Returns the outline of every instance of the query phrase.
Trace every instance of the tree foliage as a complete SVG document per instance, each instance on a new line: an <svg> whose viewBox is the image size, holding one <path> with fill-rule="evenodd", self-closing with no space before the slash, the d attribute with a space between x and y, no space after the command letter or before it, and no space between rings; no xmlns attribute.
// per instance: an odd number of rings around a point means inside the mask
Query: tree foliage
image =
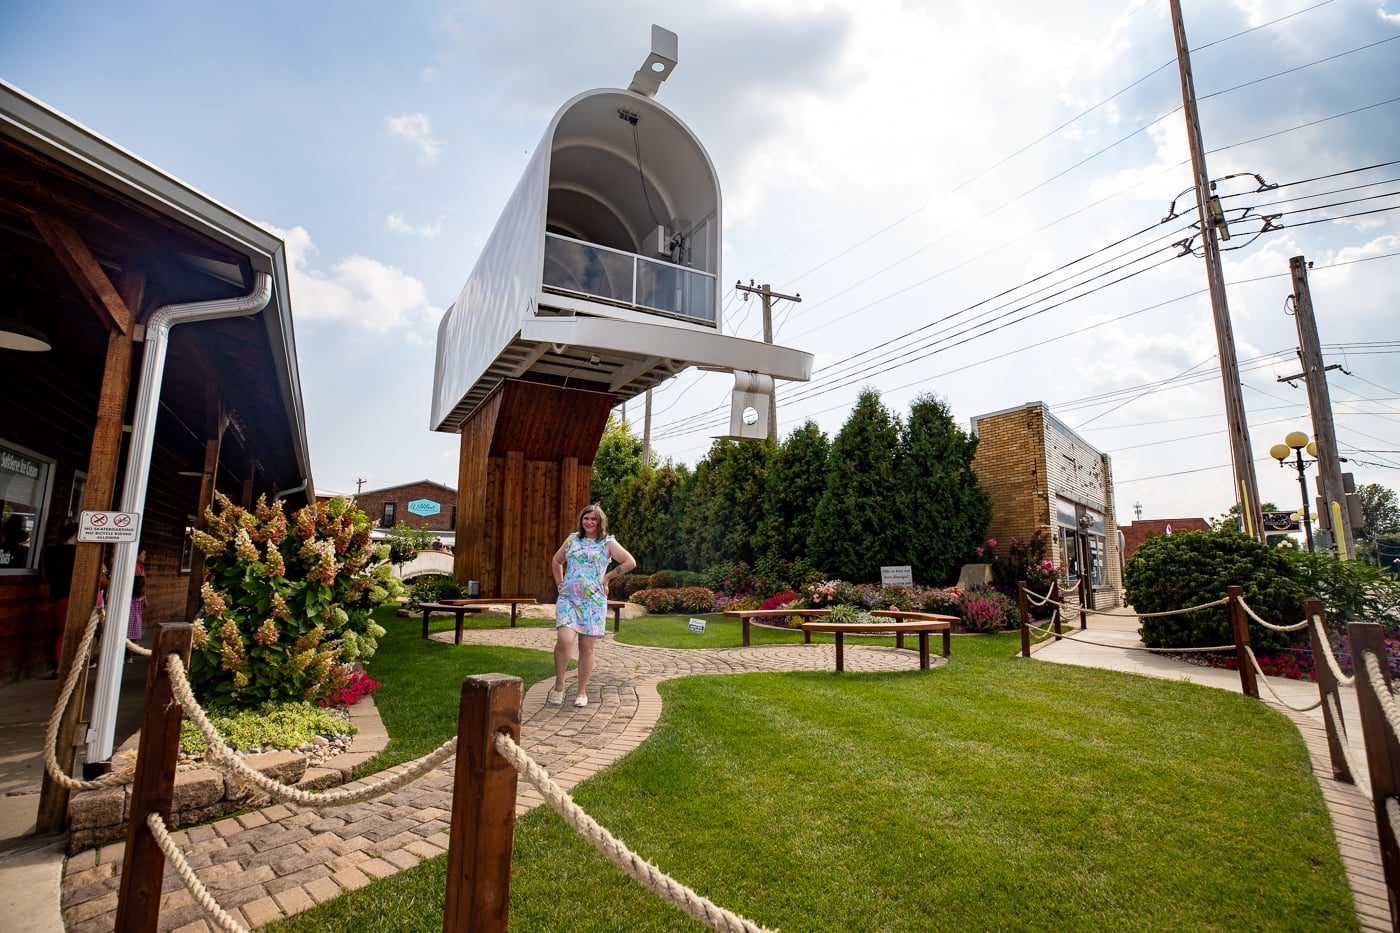
<svg viewBox="0 0 1400 933"><path fill-rule="evenodd" d="M900 444L899 423L882 402L874 389L863 389L847 421L833 443L828 464L826 486L817 508L808 547L812 562L827 574L855 582L869 582L877 579L884 555L891 552L894 518L895 463Z"/></svg>
<svg viewBox="0 0 1400 933"><path fill-rule="evenodd" d="M401 520L392 529L387 529L385 542L388 546L388 561L402 569L403 564L414 559L419 551L429 549L437 536L435 532L426 527L414 529Z"/></svg>
<svg viewBox="0 0 1400 933"><path fill-rule="evenodd" d="M642 473L642 442L632 434L629 423L619 418L614 412L609 418L593 462L591 477L591 500L601 505L611 521L616 504L614 500L615 489L624 481Z"/></svg>
<svg viewBox="0 0 1400 933"><path fill-rule="evenodd" d="M668 462L622 480L615 489L613 496L615 510L608 513L610 529L637 559L639 572L648 574L664 569L679 569L687 566L679 531L677 506L689 477L689 470L683 466L679 468Z"/></svg>
<svg viewBox="0 0 1400 933"><path fill-rule="evenodd" d="M1374 541L1378 536L1400 534L1400 501L1393 490L1375 483L1368 483L1356 487L1355 494L1360 503L1365 522L1365 528L1356 530L1355 537L1360 540Z"/></svg>
<svg viewBox="0 0 1400 933"><path fill-rule="evenodd" d="M775 449L768 441L738 442L718 439L713 444L706 458L697 465L685 505L681 528L691 570L727 561L754 562L753 538L763 516L764 491L769 465Z"/></svg>
<svg viewBox="0 0 1400 933"><path fill-rule="evenodd" d="M894 497L896 505L895 532L889 557L893 563L910 565L916 581L930 585L945 585L954 582L962 565L973 557L973 549L983 542L992 517L991 499L971 468L978 441L958 428L946 403L930 395L922 395L913 402L902 436L896 463Z"/></svg>
<svg viewBox="0 0 1400 933"><path fill-rule="evenodd" d="M773 456L764 490L764 509L753 542L753 552L761 557L791 561L807 555L807 545L815 520L815 508L825 489L831 443L815 422L809 420L789 434Z"/></svg>

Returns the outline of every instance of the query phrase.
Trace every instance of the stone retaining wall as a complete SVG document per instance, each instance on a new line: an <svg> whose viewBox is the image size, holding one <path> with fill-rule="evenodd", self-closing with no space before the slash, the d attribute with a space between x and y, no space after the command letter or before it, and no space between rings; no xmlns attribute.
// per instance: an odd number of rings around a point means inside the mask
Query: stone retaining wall
<svg viewBox="0 0 1400 933"><path fill-rule="evenodd" d="M387 735L370 695L348 708L351 722L358 728L349 750L309 767L307 755L297 752L276 752L246 756L245 761L253 768L281 782L294 785L303 790L321 790L350 782L354 770L380 752L387 743ZM177 771L170 824L174 828L213 819L241 810L264 806L271 802L265 793L228 777L210 766ZM130 810L131 785L126 785L72 793L69 805L69 833L67 851L68 855L125 838ZM139 733L122 748L135 750Z"/></svg>

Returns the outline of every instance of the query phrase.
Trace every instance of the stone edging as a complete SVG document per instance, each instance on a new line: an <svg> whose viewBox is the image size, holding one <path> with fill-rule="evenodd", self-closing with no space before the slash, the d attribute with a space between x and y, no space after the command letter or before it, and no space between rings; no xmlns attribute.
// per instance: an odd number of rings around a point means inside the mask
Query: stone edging
<svg viewBox="0 0 1400 933"><path fill-rule="evenodd" d="M306 755L288 751L249 755L244 760L252 767L280 781L305 790L319 790L339 786L350 781L354 769L371 759L386 747L389 738L370 695L348 708L351 723L357 727L350 750L309 768ZM173 829L212 819L240 810L264 806L271 802L266 794L226 777L223 772L211 767L200 767L176 772L170 824ZM130 810L130 785L75 792L70 796L67 855L125 838Z"/></svg>

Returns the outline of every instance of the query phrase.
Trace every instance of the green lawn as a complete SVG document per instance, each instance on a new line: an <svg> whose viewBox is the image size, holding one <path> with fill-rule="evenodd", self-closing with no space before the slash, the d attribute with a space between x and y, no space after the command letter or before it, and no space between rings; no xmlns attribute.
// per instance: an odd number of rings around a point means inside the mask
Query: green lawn
<svg viewBox="0 0 1400 933"><path fill-rule="evenodd" d="M789 673L691 677L661 684L664 710L656 731L637 751L574 790L575 799L604 826L680 881L761 925L788 931L1060 930L1349 930L1357 925L1327 812L1296 728L1256 700L1204 687L1015 658L1018 635L955 638L952 663L935 671L888 674ZM511 896L511 929L523 931L650 931L702 929L619 873L545 808L518 821ZM445 868L441 857L271 926L268 930L440 930ZM451 647L417 641L418 621L411 638L388 635L370 670L377 679L412 671L414 697L442 682L422 704L450 707L443 717L419 708L413 719L454 720L462 675L504 669L532 682L549 674L545 654ZM737 623L712 617L705 635L684 634L684 619L623 620L623 637L638 642L738 644ZM377 696L396 747L400 725L388 682ZM755 629L755 642L801 635Z"/></svg>

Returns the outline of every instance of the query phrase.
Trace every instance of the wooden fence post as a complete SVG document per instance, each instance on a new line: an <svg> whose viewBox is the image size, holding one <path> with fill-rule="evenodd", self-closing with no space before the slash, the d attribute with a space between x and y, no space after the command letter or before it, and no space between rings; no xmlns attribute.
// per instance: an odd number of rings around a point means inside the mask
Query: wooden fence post
<svg viewBox="0 0 1400 933"><path fill-rule="evenodd" d="M174 696L166 664L169 654L178 654L188 669L193 627L186 623L163 623L157 626L149 666L135 774L131 790L130 812L114 929L123 933L154 933L157 929L166 859L147 823L147 815L156 811L169 825L179 747L182 709Z"/></svg>
<svg viewBox="0 0 1400 933"><path fill-rule="evenodd" d="M1305 601L1304 606L1313 658L1313 665L1322 705L1322 709L1334 779L1350 783L1355 783L1344 753L1346 739L1345 724L1340 718L1342 709L1339 685L1331 666L1326 659L1327 645L1325 639L1325 630L1313 624L1313 617L1325 618L1322 600L1312 599ZM1334 719L1329 699L1334 703L1338 718Z"/></svg>
<svg viewBox="0 0 1400 933"><path fill-rule="evenodd" d="M1031 657L1030 646L1029 617L1028 602L1026 591L1026 580L1018 581L1017 587L1018 591L1017 600L1020 622L1022 656L1027 658Z"/></svg>
<svg viewBox="0 0 1400 933"><path fill-rule="evenodd" d="M1260 695L1254 668L1249 655L1250 640L1247 619L1242 606L1243 588L1239 586L1231 586L1227 588L1229 616L1235 643L1236 657L1244 695L1257 699Z"/></svg>
<svg viewBox="0 0 1400 933"><path fill-rule="evenodd" d="M462 688L443 921L443 933L507 933L509 912L509 895L517 780L516 768L494 748L496 734L505 730L513 740L519 741L522 680L517 677L493 673L466 677Z"/></svg>
<svg viewBox="0 0 1400 933"><path fill-rule="evenodd" d="M1400 746L1378 698L1378 690L1392 691L1384 628L1376 623L1352 622L1347 625L1352 654L1357 698L1365 745L1377 831L1392 920L1392 929L1400 929L1397 923L1400 916L1400 849L1386 809L1388 799L1394 797L1400 784ZM1372 684L1362 657L1367 651L1379 659L1383 682L1379 685Z"/></svg>

